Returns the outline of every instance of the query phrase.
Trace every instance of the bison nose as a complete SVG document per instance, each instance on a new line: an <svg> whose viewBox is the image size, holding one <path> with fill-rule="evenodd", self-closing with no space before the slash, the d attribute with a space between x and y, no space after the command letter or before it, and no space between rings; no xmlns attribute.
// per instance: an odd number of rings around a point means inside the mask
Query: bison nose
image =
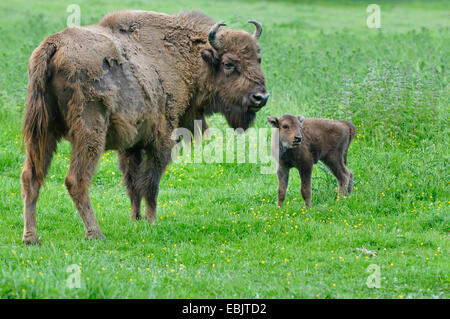
<svg viewBox="0 0 450 319"><path fill-rule="evenodd" d="M252 95L251 100L252 104L260 108L264 106L267 102L269 98L270 94L268 93L265 94L259 93Z"/></svg>

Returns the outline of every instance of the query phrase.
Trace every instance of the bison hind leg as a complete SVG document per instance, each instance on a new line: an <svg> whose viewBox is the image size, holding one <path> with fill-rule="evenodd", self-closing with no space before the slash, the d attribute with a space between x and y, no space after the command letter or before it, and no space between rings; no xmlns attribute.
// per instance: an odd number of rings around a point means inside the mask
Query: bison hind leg
<svg viewBox="0 0 450 319"><path fill-rule="evenodd" d="M41 185L37 178L33 162L29 153L29 151L27 151L25 164L21 174L22 189L22 193L24 208L23 214L24 222L24 229L22 241L26 244L39 244L40 242L37 234L36 215L36 204L39 196L39 192ZM43 167L44 176L46 175L54 152L56 148L58 138L57 138L55 133L50 131L47 137L43 157L43 159L39 162ZM27 146L27 150L29 150L30 146Z"/></svg>
<svg viewBox="0 0 450 319"><path fill-rule="evenodd" d="M105 237L101 231L94 213L89 196L88 188L96 167L101 155L104 150L106 138L106 121L103 114L99 111L102 106L96 102L93 101L86 103L83 97L79 92L75 92L69 103L69 108L72 115L70 118L70 129L68 135L70 141L72 145L72 153L69 171L65 180L65 184L83 222L85 230L86 239L104 239ZM76 116L81 113L83 116Z"/></svg>
<svg viewBox="0 0 450 319"><path fill-rule="evenodd" d="M81 143L75 142L73 146L72 156L69 170L65 180L66 187L76 207L83 222L85 229L86 239L103 239L105 238L100 229L93 211L88 192L88 187L100 156L101 152L89 142L85 143Z"/></svg>

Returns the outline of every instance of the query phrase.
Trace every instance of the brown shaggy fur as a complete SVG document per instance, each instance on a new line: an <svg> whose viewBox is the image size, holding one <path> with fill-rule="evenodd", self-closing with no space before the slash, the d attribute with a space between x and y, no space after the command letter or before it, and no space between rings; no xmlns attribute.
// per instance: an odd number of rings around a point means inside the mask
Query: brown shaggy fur
<svg viewBox="0 0 450 319"><path fill-rule="evenodd" d="M351 122L316 118L305 118L301 116L285 115L279 118L268 116L268 121L270 125L278 129L278 133L272 137L279 139L278 158L275 158L277 162L278 166L277 172L279 184L278 189L278 207L282 206L285 198L288 185L289 173L290 168L295 167L299 172L301 180L301 193L307 207L311 207L311 177L313 165L320 160L327 166L336 178L338 182L338 193L341 197L347 193L351 193L353 186L353 174L346 166L348 149L351 142L355 135L355 126ZM276 156L276 150L272 148L272 154Z"/></svg>
<svg viewBox="0 0 450 319"><path fill-rule="evenodd" d="M122 11L108 15L96 25L84 27L71 27L46 38L32 54L29 64L28 100L23 129L24 140L27 152L25 165L21 176L25 223L23 241L27 243L37 243L39 239L36 232L36 204L40 189L58 141L62 138L69 140L73 146L70 167L65 183L84 223L87 238L104 238L92 209L88 193L88 186L102 152L108 149L118 150L120 166L124 174L123 180L131 200L131 217L139 220L142 197L146 202L145 217L150 221L156 220L156 203L160 179L170 160L171 149L175 142L169 137L175 128L182 126L193 130L193 121L197 119L204 121L205 115L221 112L233 128L248 128L259 109L251 98L258 94L267 94L264 76L260 67L260 52L256 38L247 32L223 28L218 30L216 37L222 45L218 51L208 43L208 33L214 23L211 19L197 12L189 12L173 15L141 11ZM225 63L232 63L232 69L225 67Z"/></svg>

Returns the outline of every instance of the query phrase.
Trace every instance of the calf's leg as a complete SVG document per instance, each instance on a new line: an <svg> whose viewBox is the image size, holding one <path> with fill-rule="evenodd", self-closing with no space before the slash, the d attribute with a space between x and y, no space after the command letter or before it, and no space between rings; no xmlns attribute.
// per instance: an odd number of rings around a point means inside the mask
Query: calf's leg
<svg viewBox="0 0 450 319"><path fill-rule="evenodd" d="M139 187L139 178L142 160L142 149L130 149L128 150L119 152L119 166L123 173L123 182L126 186L131 203L131 213L130 217L137 220L141 219L141 205L142 195L141 190Z"/></svg>
<svg viewBox="0 0 450 319"><path fill-rule="evenodd" d="M338 195L343 196L347 194L349 188L350 172L345 166L343 158L337 156L333 156L335 157L330 157L323 160L323 161L327 166L336 178L338 183Z"/></svg>
<svg viewBox="0 0 450 319"><path fill-rule="evenodd" d="M301 193L303 198L305 202L305 206L308 208L312 207L311 206L311 200L312 194L311 187L312 165L312 163L307 163L309 164L304 164L299 171L301 182Z"/></svg>
<svg viewBox="0 0 450 319"><path fill-rule="evenodd" d="M278 207L282 207L284 202L287 190L289 178L289 168L283 167L284 166L279 166L277 171L278 183L278 201L277 205Z"/></svg>
<svg viewBox="0 0 450 319"><path fill-rule="evenodd" d="M348 194L352 194L351 193L353 189L353 174L347 167L348 174L349 172L348 179L348 186L347 188Z"/></svg>
<svg viewBox="0 0 450 319"><path fill-rule="evenodd" d="M342 161L345 167L347 174L348 179L348 183L347 190L348 194L352 194L351 193L353 189L353 174L348 168L346 165L347 165L347 157L349 144L347 147L346 147L342 157Z"/></svg>

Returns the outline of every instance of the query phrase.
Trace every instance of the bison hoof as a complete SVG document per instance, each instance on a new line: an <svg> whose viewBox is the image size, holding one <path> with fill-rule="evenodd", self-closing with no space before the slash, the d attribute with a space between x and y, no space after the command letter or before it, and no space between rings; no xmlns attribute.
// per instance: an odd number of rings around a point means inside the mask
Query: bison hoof
<svg viewBox="0 0 450 319"><path fill-rule="evenodd" d="M148 223L153 225L157 225L157 221L156 217L150 217L146 216L145 218L148 222Z"/></svg>
<svg viewBox="0 0 450 319"><path fill-rule="evenodd" d="M106 238L99 229L95 231L90 231L85 235L86 240L97 240L97 239L101 240L105 240Z"/></svg>
<svg viewBox="0 0 450 319"><path fill-rule="evenodd" d="M142 219L141 215L137 215L131 214L130 216L131 220L141 220Z"/></svg>
<svg viewBox="0 0 450 319"><path fill-rule="evenodd" d="M38 236L36 235L38 234L32 234L30 235L24 235L22 239L23 243L25 243L27 245L40 245L40 241Z"/></svg>

